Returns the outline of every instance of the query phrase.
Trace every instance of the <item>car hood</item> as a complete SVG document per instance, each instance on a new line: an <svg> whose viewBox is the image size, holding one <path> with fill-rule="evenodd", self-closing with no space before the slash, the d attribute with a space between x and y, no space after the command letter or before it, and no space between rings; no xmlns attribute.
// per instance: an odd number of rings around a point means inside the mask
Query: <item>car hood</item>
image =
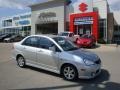
<svg viewBox="0 0 120 90"><path fill-rule="evenodd" d="M82 49L77 49L79 50L69 51L70 54L75 55L84 59L87 59L93 61L97 61L99 58L97 55L92 52Z"/></svg>
<svg viewBox="0 0 120 90"><path fill-rule="evenodd" d="M92 40L91 39L83 38L78 39L83 42L87 42Z"/></svg>

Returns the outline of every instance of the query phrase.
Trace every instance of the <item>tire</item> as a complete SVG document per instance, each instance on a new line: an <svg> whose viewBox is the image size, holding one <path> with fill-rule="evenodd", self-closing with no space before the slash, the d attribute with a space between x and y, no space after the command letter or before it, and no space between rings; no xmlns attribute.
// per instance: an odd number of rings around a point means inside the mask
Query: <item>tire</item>
<svg viewBox="0 0 120 90"><path fill-rule="evenodd" d="M11 42L12 42L12 40L8 41Z"/></svg>
<svg viewBox="0 0 120 90"><path fill-rule="evenodd" d="M78 74L77 70L74 66L70 65L65 65L67 66L64 66L62 70L62 74L64 78L64 79L72 81L70 80L74 80L78 78Z"/></svg>
<svg viewBox="0 0 120 90"><path fill-rule="evenodd" d="M23 56L19 56L17 59L17 63L19 67L24 68L26 66L24 57Z"/></svg>

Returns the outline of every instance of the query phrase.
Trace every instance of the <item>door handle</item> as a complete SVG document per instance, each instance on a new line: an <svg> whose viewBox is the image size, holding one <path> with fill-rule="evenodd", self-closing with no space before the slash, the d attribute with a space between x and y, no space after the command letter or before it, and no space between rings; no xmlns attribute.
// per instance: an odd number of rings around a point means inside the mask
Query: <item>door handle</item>
<svg viewBox="0 0 120 90"><path fill-rule="evenodd" d="M37 51L40 52L44 52L41 50Z"/></svg>

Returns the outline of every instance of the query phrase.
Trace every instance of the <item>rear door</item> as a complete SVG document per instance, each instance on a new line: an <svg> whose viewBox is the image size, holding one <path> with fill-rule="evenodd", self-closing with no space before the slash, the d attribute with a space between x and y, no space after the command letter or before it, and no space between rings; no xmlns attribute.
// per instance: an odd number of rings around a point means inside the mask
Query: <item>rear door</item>
<svg viewBox="0 0 120 90"><path fill-rule="evenodd" d="M34 65L37 60L36 58L36 54L38 43L38 39L40 38L36 37L30 37L28 38L24 41L22 45L24 46L23 49L23 54L27 62L32 63L34 63Z"/></svg>

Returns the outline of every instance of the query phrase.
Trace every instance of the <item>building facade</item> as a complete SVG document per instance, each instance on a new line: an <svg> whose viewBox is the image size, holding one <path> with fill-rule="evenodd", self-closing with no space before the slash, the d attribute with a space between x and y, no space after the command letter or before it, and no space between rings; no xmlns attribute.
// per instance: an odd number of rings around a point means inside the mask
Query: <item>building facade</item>
<svg viewBox="0 0 120 90"><path fill-rule="evenodd" d="M31 34L46 34L50 33L52 34L56 34L65 30L65 25L66 19L65 14L66 14L65 10L66 12L65 7L65 0L50 0L47 2L41 3L30 6L32 11L31 19L32 23L32 29Z"/></svg>
<svg viewBox="0 0 120 90"><path fill-rule="evenodd" d="M31 13L24 13L26 14L22 14L8 17L3 17L1 20L1 33L6 34L6 33L19 34L23 36L26 36L31 34Z"/></svg>
<svg viewBox="0 0 120 90"><path fill-rule="evenodd" d="M57 34L61 32L68 31L74 32L76 34L80 35L80 36L84 34L93 34L96 38L98 40L104 41L108 43L120 43L120 17L119 19L120 12L110 12L109 5L107 1L108 0L101 0L93 2L92 0L48 0L48 1L41 3L39 3L29 6L31 9L31 13L24 14L22 15L17 15L12 17L6 18L4 18L0 21L2 21L2 32L7 33L19 33L23 35L38 34Z"/></svg>
<svg viewBox="0 0 120 90"><path fill-rule="evenodd" d="M32 18L31 16L32 24L32 30L31 34L39 34L56 33L54 34L64 31L70 31L80 35L85 34L92 34L96 37L97 41L98 39L102 39L106 41L106 42L109 41L108 28L108 15L110 11L109 8L109 4L108 6L107 0L102 0L95 2L94 2L91 0L82 0L84 1L78 0L49 0L46 2L33 5L30 6L32 11Z"/></svg>

